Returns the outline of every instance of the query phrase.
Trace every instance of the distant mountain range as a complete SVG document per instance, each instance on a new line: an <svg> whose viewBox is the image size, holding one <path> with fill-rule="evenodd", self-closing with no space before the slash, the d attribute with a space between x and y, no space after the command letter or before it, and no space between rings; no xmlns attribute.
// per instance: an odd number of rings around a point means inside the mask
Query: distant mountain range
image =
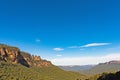
<svg viewBox="0 0 120 80"><path fill-rule="evenodd" d="M99 63L98 65L85 65L81 66L77 65L76 67L76 65L70 66L57 66L60 68L67 71L72 71L81 72L79 73L90 75L103 73L104 72L109 72L107 73L112 72L120 71L120 60L114 60L112 61L107 62L103 63Z"/></svg>
<svg viewBox="0 0 120 80"><path fill-rule="evenodd" d="M57 66L60 68L67 71L77 71L90 69L95 66L93 65L74 65L72 66Z"/></svg>
<svg viewBox="0 0 120 80"><path fill-rule="evenodd" d="M107 73L111 72L115 72L120 71L120 60L114 60L112 61L107 62L103 63L100 63L97 65L91 68L91 69L79 71L80 73L87 74L100 74L104 72L106 73L107 71Z"/></svg>

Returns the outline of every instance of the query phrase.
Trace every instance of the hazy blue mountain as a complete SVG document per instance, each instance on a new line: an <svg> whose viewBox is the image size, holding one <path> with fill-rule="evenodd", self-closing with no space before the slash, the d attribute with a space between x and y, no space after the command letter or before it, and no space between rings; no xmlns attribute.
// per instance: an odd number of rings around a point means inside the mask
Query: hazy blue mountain
<svg viewBox="0 0 120 80"><path fill-rule="evenodd" d="M84 70L80 71L80 73L87 74L92 74L90 75L94 74L98 74L106 72L104 73L108 72L107 73L111 72L115 72L120 71L120 61L116 61L118 60L114 61L111 61L103 63L101 63L91 68L92 69Z"/></svg>
<svg viewBox="0 0 120 80"><path fill-rule="evenodd" d="M95 66L93 65L74 65L72 66L57 66L60 68L64 70L70 71L74 71L87 70L92 68L93 67Z"/></svg>

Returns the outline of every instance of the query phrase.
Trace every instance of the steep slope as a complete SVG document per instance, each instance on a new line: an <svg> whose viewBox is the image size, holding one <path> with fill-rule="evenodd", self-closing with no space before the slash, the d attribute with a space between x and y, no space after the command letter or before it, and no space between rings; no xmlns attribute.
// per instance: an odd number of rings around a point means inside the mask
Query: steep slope
<svg viewBox="0 0 120 80"><path fill-rule="evenodd" d="M62 70L59 68L53 65L51 62L41 59L40 56L33 56L28 53L24 52L21 52L18 48L5 45L1 44L0 47L0 80L84 80L85 78L85 76L75 72L70 72Z"/></svg>
<svg viewBox="0 0 120 80"><path fill-rule="evenodd" d="M25 52L21 52L19 49L19 48L9 46L1 44L0 45L0 61L3 62L9 62L13 64L15 64L19 63L27 67L35 66L38 67L47 66L45 67L50 66L52 65L51 62L41 59L40 56L29 55L31 54Z"/></svg>

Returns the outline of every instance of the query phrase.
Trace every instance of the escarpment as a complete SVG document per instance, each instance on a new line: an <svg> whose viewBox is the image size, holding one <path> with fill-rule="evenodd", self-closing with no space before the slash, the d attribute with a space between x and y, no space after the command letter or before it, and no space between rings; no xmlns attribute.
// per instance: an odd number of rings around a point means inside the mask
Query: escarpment
<svg viewBox="0 0 120 80"><path fill-rule="evenodd" d="M39 56L31 55L28 53L20 51L20 49L15 47L8 46L6 45L0 44L0 62L8 62L14 64L18 64L19 63L27 67L33 67L31 66L42 67L48 67L52 65L53 64L49 61L41 59L41 57Z"/></svg>

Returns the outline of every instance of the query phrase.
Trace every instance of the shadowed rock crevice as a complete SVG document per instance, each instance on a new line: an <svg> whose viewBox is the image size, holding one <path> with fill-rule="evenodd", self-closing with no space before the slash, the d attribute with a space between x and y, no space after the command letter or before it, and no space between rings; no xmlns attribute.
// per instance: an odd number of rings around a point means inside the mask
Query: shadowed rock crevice
<svg viewBox="0 0 120 80"><path fill-rule="evenodd" d="M18 63L19 63L27 67L31 67L30 66L28 63L20 53L20 51L18 57L17 55Z"/></svg>

